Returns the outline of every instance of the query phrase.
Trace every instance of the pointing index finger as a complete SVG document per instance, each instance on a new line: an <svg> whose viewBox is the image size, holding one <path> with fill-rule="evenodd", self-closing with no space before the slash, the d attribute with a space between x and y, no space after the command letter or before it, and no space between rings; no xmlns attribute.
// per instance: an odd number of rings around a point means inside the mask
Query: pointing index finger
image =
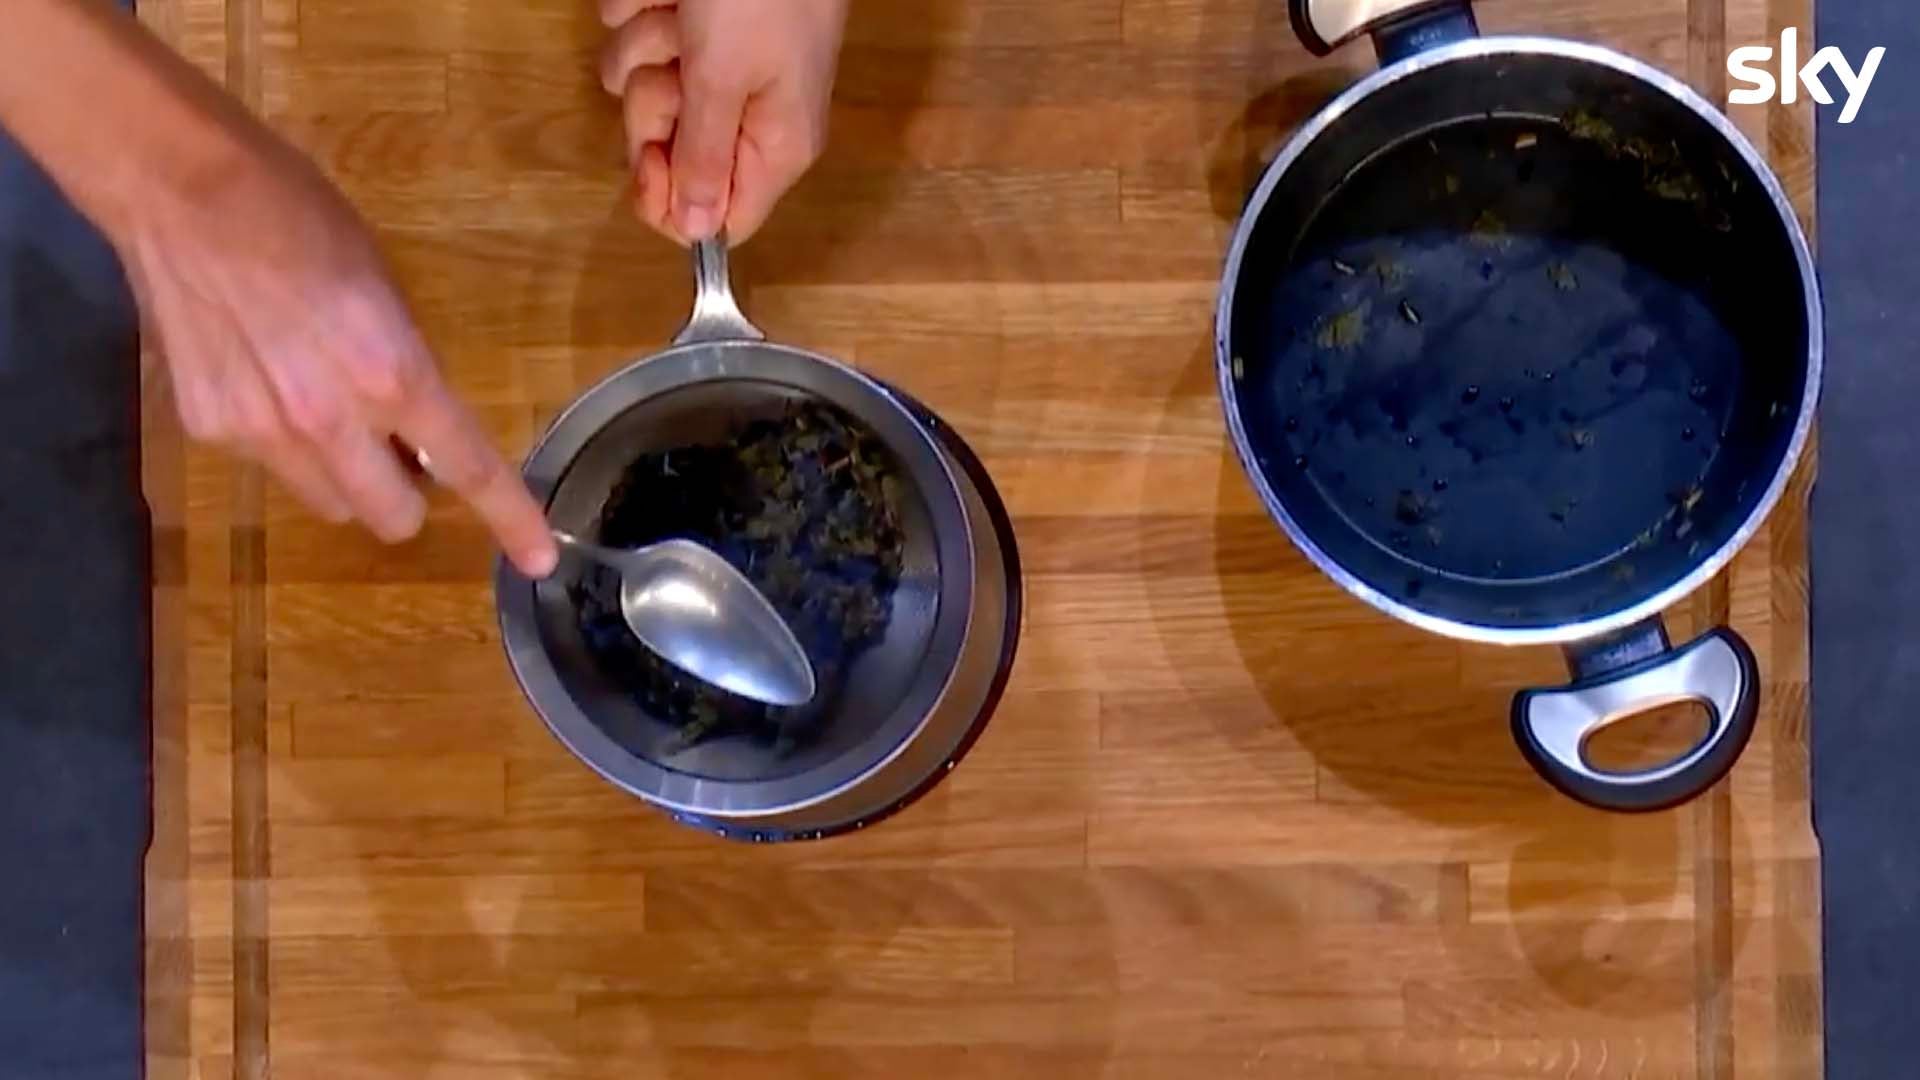
<svg viewBox="0 0 1920 1080"><path fill-rule="evenodd" d="M544 514L517 471L509 466L491 444L473 416L436 378L414 395L402 415L396 433L428 459L435 480L455 492L473 508L498 541L509 559L524 573L539 579L549 575L557 564L558 553Z"/></svg>

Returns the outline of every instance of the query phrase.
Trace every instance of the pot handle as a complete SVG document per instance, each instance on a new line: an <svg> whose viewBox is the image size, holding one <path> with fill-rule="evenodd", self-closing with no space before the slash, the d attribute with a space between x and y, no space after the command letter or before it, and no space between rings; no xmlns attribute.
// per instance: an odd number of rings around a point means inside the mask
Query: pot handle
<svg viewBox="0 0 1920 1080"><path fill-rule="evenodd" d="M1654 811L1684 803L1706 792L1729 771L1749 741L1758 711L1759 677L1755 656L1742 638L1729 628L1718 628L1677 649L1671 646L1658 617L1598 642L1568 651L1576 681L1564 688L1525 690L1514 697L1512 727L1522 753L1543 778L1567 796L1600 809L1625 812ZM1680 701L1695 701L1708 708L1710 721L1706 737L1680 757L1655 767L1624 773L1597 769L1585 759L1586 740L1610 724L1631 715Z"/></svg>
<svg viewBox="0 0 1920 1080"><path fill-rule="evenodd" d="M1381 64L1388 64L1433 47L1479 35L1469 0L1289 0L1290 15L1296 34L1309 51L1321 57L1363 34L1372 33Z"/></svg>
<svg viewBox="0 0 1920 1080"><path fill-rule="evenodd" d="M672 341L674 345L717 341L764 340L765 334L744 316L731 286L728 243L723 233L711 239L696 242L691 249L696 288L692 311L688 321Z"/></svg>

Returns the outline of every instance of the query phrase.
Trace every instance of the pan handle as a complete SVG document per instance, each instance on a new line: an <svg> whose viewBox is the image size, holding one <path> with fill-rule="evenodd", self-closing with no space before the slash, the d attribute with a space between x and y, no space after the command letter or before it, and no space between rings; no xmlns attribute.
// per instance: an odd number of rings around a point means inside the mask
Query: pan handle
<svg viewBox="0 0 1920 1080"><path fill-rule="evenodd" d="M1290 16L1297 35L1312 54L1323 56L1363 34L1371 33L1383 66L1434 47L1479 35L1469 0L1289 0Z"/></svg>
<svg viewBox="0 0 1920 1080"><path fill-rule="evenodd" d="M722 233L713 239L696 242L691 251L695 274L696 289L692 312L688 321L672 342L676 345L717 341L764 340L765 335L745 317L736 299L730 279L728 242Z"/></svg>
<svg viewBox="0 0 1920 1080"><path fill-rule="evenodd" d="M1524 690L1513 700L1513 731L1522 752L1539 774L1562 793L1596 808L1625 812L1653 811L1684 803L1706 792L1729 771L1749 741L1757 715L1759 684L1757 663L1749 646L1730 628L1718 628L1681 647L1673 649L1657 616L1611 637L1568 651L1576 681L1564 688ZM1708 734L1684 755L1660 765L1630 773L1597 769L1585 759L1586 740L1611 723L1660 706L1684 701L1698 702L1709 710Z"/></svg>

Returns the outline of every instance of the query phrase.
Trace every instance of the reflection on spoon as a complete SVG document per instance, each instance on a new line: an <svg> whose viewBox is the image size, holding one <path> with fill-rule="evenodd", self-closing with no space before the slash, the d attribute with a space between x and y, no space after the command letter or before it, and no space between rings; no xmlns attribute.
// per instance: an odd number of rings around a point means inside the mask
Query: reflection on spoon
<svg viewBox="0 0 1920 1080"><path fill-rule="evenodd" d="M729 563L708 548L689 540L673 540L629 550L617 550L593 544L556 529L554 535L564 549L621 575L621 610L629 627L640 641L673 665L705 681L745 698L781 708L811 702L817 691L816 677L809 659L783 618L761 592Z"/></svg>

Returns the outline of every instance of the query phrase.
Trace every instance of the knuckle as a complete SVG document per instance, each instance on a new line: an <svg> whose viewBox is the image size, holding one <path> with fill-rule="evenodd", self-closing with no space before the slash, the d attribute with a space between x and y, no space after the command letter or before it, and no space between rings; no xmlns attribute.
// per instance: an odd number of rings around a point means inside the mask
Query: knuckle
<svg viewBox="0 0 1920 1080"><path fill-rule="evenodd" d="M681 93L678 83L665 69L654 67L639 67L626 75L623 97L629 109L641 109L660 112L674 112L679 109Z"/></svg>
<svg viewBox="0 0 1920 1080"><path fill-rule="evenodd" d="M213 418L199 412L191 412L182 414L183 429L193 441L206 444L221 444L227 439L227 433L223 425Z"/></svg>
<svg viewBox="0 0 1920 1080"><path fill-rule="evenodd" d="M411 400L425 380L423 365L413 360L395 355L389 355L363 363L357 372L356 385L361 397L376 409L389 411L401 409Z"/></svg>
<svg viewBox="0 0 1920 1080"><path fill-rule="evenodd" d="M617 39L608 42L598 56L598 74L603 89L610 94L619 92L622 88L619 84L621 73L620 53ZM632 88L630 78L626 89Z"/></svg>
<svg viewBox="0 0 1920 1080"><path fill-rule="evenodd" d="M725 69L713 63L683 64L682 77L684 92L690 96L709 97L720 97L731 93L733 89L733 79Z"/></svg>
<svg viewBox="0 0 1920 1080"><path fill-rule="evenodd" d="M629 117L626 124L630 157L637 154L644 146L662 141L670 137L673 126L673 118L651 113Z"/></svg>
<svg viewBox="0 0 1920 1080"><path fill-rule="evenodd" d="M623 112L625 126L629 133L637 137L643 137L648 141L658 141L670 134L676 120L676 105L651 94L636 96L628 96L625 100Z"/></svg>
<svg viewBox="0 0 1920 1080"><path fill-rule="evenodd" d="M372 515L367 523L379 539L388 544L399 544L410 540L420 532L424 522L424 510L410 501L397 501Z"/></svg>
<svg viewBox="0 0 1920 1080"><path fill-rule="evenodd" d="M281 434L281 426L276 416L266 409L256 408L247 408L234 411L229 420L229 434L239 442L252 447L263 447L276 442Z"/></svg>
<svg viewBox="0 0 1920 1080"><path fill-rule="evenodd" d="M630 21L618 28L606 46L604 53L604 71L610 90L621 87L631 72L667 63L678 51L674 24L670 20L641 17Z"/></svg>
<svg viewBox="0 0 1920 1080"><path fill-rule="evenodd" d="M782 192L792 187L810 170L816 158L802 147L769 148L765 156L768 179L775 190Z"/></svg>
<svg viewBox="0 0 1920 1080"><path fill-rule="evenodd" d="M769 165L790 182L808 170L824 153L826 142L825 131L821 125L810 122L801 122L782 129L777 136L764 141L763 153Z"/></svg>
<svg viewBox="0 0 1920 1080"><path fill-rule="evenodd" d="M825 147L824 134L810 128L798 133L792 141L783 163L791 171L795 173L803 172L810 168L823 154Z"/></svg>
<svg viewBox="0 0 1920 1080"><path fill-rule="evenodd" d="M331 402L305 396L289 398L283 403L288 425L294 432L315 442L324 443L333 441L342 433L344 416L341 410Z"/></svg>
<svg viewBox="0 0 1920 1080"><path fill-rule="evenodd" d="M407 542L418 530L411 528L397 516L382 514L374 517L367 522L369 528L380 541L389 545L397 545Z"/></svg>
<svg viewBox="0 0 1920 1080"><path fill-rule="evenodd" d="M818 160L825 153L830 141L832 126L830 114L823 110L820 116L805 129L807 147L810 161Z"/></svg>
<svg viewBox="0 0 1920 1080"><path fill-rule="evenodd" d="M635 54L650 58L662 56L673 48L676 25L673 20L655 15L651 17L644 15L631 21L623 31L623 36L629 41L629 47Z"/></svg>
<svg viewBox="0 0 1920 1080"><path fill-rule="evenodd" d="M183 429L190 438L198 442L211 443L220 441L225 434L220 418L208 409L183 403L178 410Z"/></svg>

